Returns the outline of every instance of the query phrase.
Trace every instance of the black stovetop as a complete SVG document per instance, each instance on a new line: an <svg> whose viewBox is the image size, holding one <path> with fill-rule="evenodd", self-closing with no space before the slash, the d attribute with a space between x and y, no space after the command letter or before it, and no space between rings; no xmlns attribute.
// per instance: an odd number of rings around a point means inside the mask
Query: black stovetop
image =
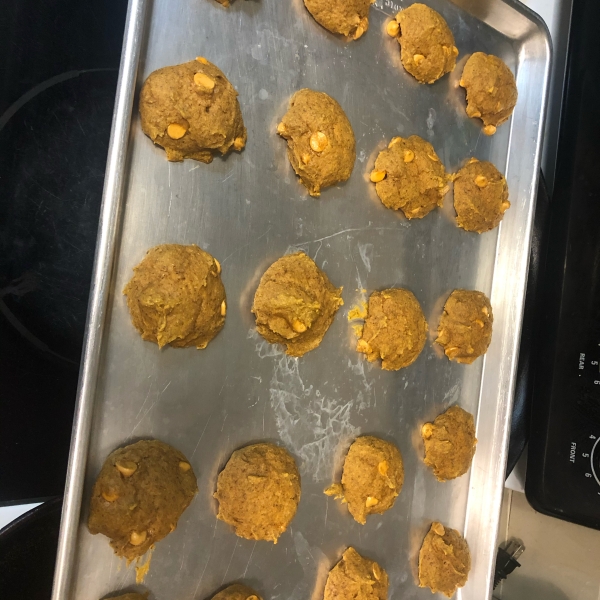
<svg viewBox="0 0 600 600"><path fill-rule="evenodd" d="M126 7L126 0L2 0L0 8L0 284L0 504L38 499L62 494L64 484L87 303Z"/></svg>
<svg viewBox="0 0 600 600"><path fill-rule="evenodd" d="M600 43L597 38L600 19L600 2L596 0L574 2L554 193L552 197L550 239L546 268L542 275L543 302L537 307L541 318L539 354L535 380L531 434L525 492L531 504L541 512L600 529L600 184Z"/></svg>

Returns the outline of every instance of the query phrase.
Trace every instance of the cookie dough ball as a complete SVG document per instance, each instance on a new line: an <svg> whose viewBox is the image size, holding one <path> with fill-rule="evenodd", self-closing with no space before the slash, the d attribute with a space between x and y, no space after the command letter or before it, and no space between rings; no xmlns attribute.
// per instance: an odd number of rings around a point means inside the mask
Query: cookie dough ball
<svg viewBox="0 0 600 600"><path fill-rule="evenodd" d="M397 370L408 366L414 362L424 347L426 341L428 326L418 301L410 291L403 289L388 289L372 293L368 303L367 315L360 339L357 344L357 351L365 353L368 361L373 362L381 358L381 365L384 370Z"/></svg>
<svg viewBox="0 0 600 600"><path fill-rule="evenodd" d="M219 502L218 518L234 527L236 534L242 538L277 542L280 535L284 532L295 515L301 494L300 477L293 457L283 448L267 443L260 443L245 447L233 453L222 472L218 475L217 488L214 496Z"/></svg>
<svg viewBox="0 0 600 600"><path fill-rule="evenodd" d="M460 82L460 85L466 89L467 104L466 113L470 118L480 118L484 124L483 132L488 135L493 135L499 125L508 120L512 113L516 104L518 95L515 77L508 67L500 58L480 52L476 52L468 60L465 65Z"/></svg>
<svg viewBox="0 0 600 600"><path fill-rule="evenodd" d="M406 139L399 137L393 138L387 149L380 152L376 160L374 169L370 175L371 181L375 183L377 194L384 205L388 208L402 211L408 219L422 218L438 206L442 205L444 196L448 191L448 176L432 145L418 136L414 135Z"/></svg>
<svg viewBox="0 0 600 600"><path fill-rule="evenodd" d="M485 354L491 341L493 319L492 308L489 300L483 292L458 289L452 292L446 302L440 320L436 342L442 346L446 355L449 359L459 363L471 364L478 357Z"/></svg>
<svg viewBox="0 0 600 600"><path fill-rule="evenodd" d="M356 157L354 133L347 117L339 104L327 94L308 89L302 89L295 93L290 102L290 107L277 128L277 132L288 142L288 157L292 166L311 196L318 197L322 188L347 180L351 175Z"/></svg>
<svg viewBox="0 0 600 600"><path fill-rule="evenodd" d="M212 600L262 600L262 598L252 589L242 584L232 584L220 592L213 596Z"/></svg>
<svg viewBox="0 0 600 600"><path fill-rule="evenodd" d="M134 275L124 289L133 324L144 340L157 343L160 348L168 344L175 347L195 346L199 349L204 349L223 327L225 321L226 307L225 290L220 277L221 268L219 262L212 256L195 245L164 244L150 249L141 263L134 268Z"/></svg>
<svg viewBox="0 0 600 600"><path fill-rule="evenodd" d="M445 74L454 70L458 53L452 33L443 17L436 11L423 4L415 3L398 13L393 21L389 22L387 26L388 34L396 38L401 47L401 60L405 69L421 83L433 83L439 79Z"/></svg>
<svg viewBox="0 0 600 600"><path fill-rule="evenodd" d="M437 479L442 482L459 477L467 472L471 464L475 451L477 440L475 436L475 428L473 416L458 406L452 406L447 411L436 418L433 423L426 423L422 428L421 434L424 442L425 452L424 463L432 469Z"/></svg>
<svg viewBox="0 0 600 600"><path fill-rule="evenodd" d="M344 35L356 40L362 36L368 29L368 16L371 0L303 0L307 9L318 23L331 32Z"/></svg>
<svg viewBox="0 0 600 600"><path fill-rule="evenodd" d="M182 161L185 157L210 164L215 153L226 154L232 147L239 151L245 146L247 135L237 97L237 92L220 69L201 56L197 59L183 64L161 68L151 73L144 83L140 95L139 107L143 132L156 144L164 148L169 161Z"/></svg>
<svg viewBox="0 0 600 600"><path fill-rule="evenodd" d="M181 515L191 502L198 489L195 475L189 462L181 452L162 442L155 440L144 440L116 450L109 455L104 464L93 488L88 525L91 534L100 533L110 538L110 544L116 555L130 561L143 555L147 550L174 530Z"/></svg>
<svg viewBox="0 0 600 600"><path fill-rule="evenodd" d="M335 288L328 278L306 254L299 252L279 259L269 267L262 277L255 295L252 310L255 315L257 331L269 342L286 345L286 353L291 356L301 356L319 345L332 322L336 312L343 303L341 296L342 288Z"/></svg>
<svg viewBox="0 0 600 600"><path fill-rule="evenodd" d="M419 555L419 587L430 587L432 593L440 592L450 598L458 588L465 585L471 566L470 552L466 541L456 530L445 528L440 522L433 522L423 542Z"/></svg>
<svg viewBox="0 0 600 600"><path fill-rule="evenodd" d="M498 226L510 204L508 200L508 186L504 177L491 162L473 159L454 176L454 205L457 215L457 224L467 231L482 233L490 230Z"/></svg>
<svg viewBox="0 0 600 600"><path fill-rule="evenodd" d="M404 471L402 458L399 450L394 444L372 436L361 436L349 448L344 464L341 484L334 484L325 490L326 495L333 495L347 502L349 511L358 523L365 524L367 516L371 514L382 514L393 506L396 498L400 493L404 479Z"/></svg>
<svg viewBox="0 0 600 600"><path fill-rule="evenodd" d="M327 579L324 594L324 600L387 600L388 584L388 576L385 570L380 567L377 562L361 556L354 548L350 547L343 553L342 558L330 572Z"/></svg>

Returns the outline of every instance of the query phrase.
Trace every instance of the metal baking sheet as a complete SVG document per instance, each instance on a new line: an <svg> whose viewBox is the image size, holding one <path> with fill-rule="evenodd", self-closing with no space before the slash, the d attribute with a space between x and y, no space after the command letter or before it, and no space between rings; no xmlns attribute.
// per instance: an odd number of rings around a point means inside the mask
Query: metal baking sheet
<svg viewBox="0 0 600 600"><path fill-rule="evenodd" d="M474 559L469 581L456 597L466 600L489 598L490 594L527 267L551 49L546 28L538 17L514 0L427 0L449 23L460 51L456 70L432 86L420 85L401 68L398 44L383 32L388 18L411 3L379 0L371 8L369 32L352 44L323 30L309 15L300 0L236 1L228 11L210 0L131 0L118 91L60 542L53 600L93 600L135 584L134 568L115 558L105 537L89 535L86 525L90 487L109 451L142 438L159 438L188 455L198 476L199 494L183 515L176 530L157 545L145 584L156 600L208 598L229 581L245 580L267 599L301 600L322 597L326 575L348 545L376 560L389 572L391 599L430 598L430 591L416 586L417 551L432 519L464 531ZM184 62L201 54L220 67L237 89L249 137L245 150L205 165L190 161L171 163L141 132L134 94L148 74L159 67ZM121 290L150 246L165 243L198 244L220 260L228 298L226 326L206 350L159 348L142 340L132 326ZM493 161L507 177L512 205L499 229L482 235L465 233L452 222L452 195L447 195L444 208L412 223L382 206L367 178L377 153L393 136L415 134L430 141L450 173L470 156ZM302 475L302 497L296 517L277 545L238 539L227 525L217 520L213 492L217 474L234 449L262 439L285 445L296 458ZM288 357L255 334L250 306L260 276L275 259L294 250L305 250L343 291L345 303L319 348L299 359ZM325 91L339 101L354 127L358 156L351 180L310 199L286 159L286 143L274 132L292 94L303 86ZM370 292L395 285L412 289L422 305L433 335L412 367L387 373L357 354L346 312ZM339 476L344 453L356 435L369 433L395 441L404 456L405 485L393 509L361 526L351 519L346 508L323 494L324 487ZM493 340L487 355L470 366L451 363L434 347L433 334L445 297L456 287L479 289L490 295L495 316ZM482 135L479 121L466 118L464 92L457 84L466 58L476 50L501 56L516 74L520 98L512 120L490 138ZM471 471L456 481L439 484L422 463L421 425L455 402L476 415L478 446Z"/></svg>

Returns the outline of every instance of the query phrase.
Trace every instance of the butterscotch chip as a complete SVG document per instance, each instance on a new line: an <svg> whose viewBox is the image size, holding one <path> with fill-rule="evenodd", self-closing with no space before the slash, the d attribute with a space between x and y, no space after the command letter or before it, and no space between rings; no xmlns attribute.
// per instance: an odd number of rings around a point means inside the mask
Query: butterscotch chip
<svg viewBox="0 0 600 600"><path fill-rule="evenodd" d="M212 91L215 87L215 81L205 74L199 72L194 75L194 82L200 87L207 91Z"/></svg>
<svg viewBox="0 0 600 600"><path fill-rule="evenodd" d="M386 33L392 37L396 37L398 35L400 27L397 21L395 19L389 22L388 22L386 26Z"/></svg>
<svg viewBox="0 0 600 600"><path fill-rule="evenodd" d="M277 132L288 142L288 157L292 166L311 196L318 197L322 188L347 180L351 175L356 157L354 133L347 117L339 104L327 94L308 89L302 89L295 93L290 102L290 107L277 128Z"/></svg>
<svg viewBox="0 0 600 600"><path fill-rule="evenodd" d="M443 203L443 199L448 190L448 176L432 145L418 136L414 135L407 138L397 137L392 140L387 148L379 153L370 177L376 185L376 192L383 204L388 208L402 211L408 219L421 218Z"/></svg>
<svg viewBox="0 0 600 600"><path fill-rule="evenodd" d="M357 345L357 350L366 354L367 361L372 362L381 359L381 365L384 370L397 370L408 366L415 361L425 345L428 326L418 301L410 291L404 289L397 288L373 292L369 299L366 318L361 337Z"/></svg>
<svg viewBox="0 0 600 600"><path fill-rule="evenodd" d="M175 347L195 346L202 350L218 333L225 323L225 312L222 308L225 301L225 290L221 280L220 267L212 256L195 245L164 244L150 249L144 258L134 269L134 275L124 289L133 324L144 340L157 343L160 349L168 344Z"/></svg>
<svg viewBox="0 0 600 600"><path fill-rule="evenodd" d="M327 276L306 254L299 252L279 259L269 267L262 277L255 295L252 310L256 318L256 330L268 341L285 345L287 354L291 356L300 356L319 346L337 311L343 304L341 297L342 288L337 289L331 283Z"/></svg>
<svg viewBox="0 0 600 600"><path fill-rule="evenodd" d="M216 491L214 496L219 502L218 518L234 527L236 535L243 538L276 542L280 535L284 532L295 515L300 498L300 477L293 457L283 448L267 443L260 443L244 447L234 452L218 477Z"/></svg>
<svg viewBox="0 0 600 600"><path fill-rule="evenodd" d="M438 328L438 335L436 342L442 346L447 357L455 362L470 364L478 357L484 354L487 350L491 341L493 319L492 308L489 300L486 295L478 291L458 289L451 293L445 304Z"/></svg>
<svg viewBox="0 0 600 600"><path fill-rule="evenodd" d="M518 94L515 77L506 64L498 57L480 52L476 52L468 60L465 65L460 82L460 85L466 89L467 106L466 111L468 116L474 118L480 118L485 126L483 131L488 135L494 135L496 127L508 120L512 113L517 102Z"/></svg>
<svg viewBox="0 0 600 600"><path fill-rule="evenodd" d="M434 423L426 423L423 427L421 433L424 442L425 452L424 463L432 469L434 474L439 481L444 481L456 478L466 473L470 467L475 451L477 440L475 436L475 428L473 416L457 405L451 407L444 413L435 418Z"/></svg>
<svg viewBox="0 0 600 600"><path fill-rule="evenodd" d="M181 161L187 158L210 163L216 153L225 154L232 148L240 151L246 143L246 133L236 91L221 70L202 56L194 60L178 65L165 67L152 72L144 83L140 95L139 107L143 132L156 144L164 148L168 161Z"/></svg>
<svg viewBox="0 0 600 600"><path fill-rule="evenodd" d="M188 462L184 455L173 447L156 440L144 440L112 452L107 458L93 488L88 525L91 534L101 533L111 539L110 544L117 556L132 560L141 556L153 545L162 539L174 529L180 516L191 502L197 491L196 476L191 468L184 472L178 467L181 461ZM117 464L136 464L136 470L130 475L123 474ZM111 490L118 497L109 503L103 495L103 490Z"/></svg>
<svg viewBox="0 0 600 600"><path fill-rule="evenodd" d="M126 461L118 461L115 466L120 471L122 475L126 477L130 477L137 469L137 464L132 461Z"/></svg>
<svg viewBox="0 0 600 600"><path fill-rule="evenodd" d="M341 34L352 39L357 39L363 35L368 29L368 17L371 0L303 0L306 8L317 22L326 29L333 33Z"/></svg>
<svg viewBox="0 0 600 600"><path fill-rule="evenodd" d="M508 187L505 178L492 163L485 161L476 161L466 164L454 177L454 205L457 215L457 224L465 230L480 233L486 232L498 226L510 204L508 200Z"/></svg>
<svg viewBox="0 0 600 600"><path fill-rule="evenodd" d="M140 532L134 531L130 534L130 544L134 546L138 546L142 544L146 541L147 537L147 530L146 532L145 530Z"/></svg>
<svg viewBox="0 0 600 600"><path fill-rule="evenodd" d="M370 179L373 183L377 183L381 181L385 178L387 174L385 171L373 170L370 174Z"/></svg>
<svg viewBox="0 0 600 600"><path fill-rule="evenodd" d="M167 133L170 138L174 140L181 139L186 133L188 129L187 123L185 126L177 123L171 123L167 128Z"/></svg>
<svg viewBox="0 0 600 600"><path fill-rule="evenodd" d="M415 3L397 14L395 18L397 27L390 23L386 28L388 34L396 38L401 47L401 60L405 69L421 83L433 83L455 68L456 58L458 54L453 35L444 18L436 11L423 4Z"/></svg>
<svg viewBox="0 0 600 600"><path fill-rule="evenodd" d="M104 499L108 502L114 502L117 498L118 500L118 494L113 490L106 490L101 492L101 494Z"/></svg>
<svg viewBox="0 0 600 600"><path fill-rule="evenodd" d="M212 597L212 600L262 600L262 598L251 588L242 584L237 583L227 587Z"/></svg>
<svg viewBox="0 0 600 600"><path fill-rule="evenodd" d="M444 527L440 522L434 522L424 540L419 555L419 587L430 587L432 593L440 592L450 598L459 587L465 586L471 566L471 558L467 543L457 530Z"/></svg>
<svg viewBox="0 0 600 600"><path fill-rule="evenodd" d="M365 524L367 516L371 514L382 514L392 507L401 490L404 479L404 471L402 457L399 450L394 444L373 436L361 436L355 440L349 449L345 459L341 484L335 484L324 491L328 495L333 495L347 502L349 512L358 523Z"/></svg>
<svg viewBox="0 0 600 600"><path fill-rule="evenodd" d="M376 562L362 556L353 548L349 547L343 554L341 559L329 573L324 592L324 600L387 600L388 588L388 574Z"/></svg>

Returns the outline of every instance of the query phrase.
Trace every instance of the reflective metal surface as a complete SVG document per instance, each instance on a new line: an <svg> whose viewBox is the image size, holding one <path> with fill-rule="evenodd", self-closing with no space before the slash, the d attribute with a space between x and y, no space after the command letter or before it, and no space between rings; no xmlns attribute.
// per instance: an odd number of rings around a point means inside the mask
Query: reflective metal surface
<svg viewBox="0 0 600 600"><path fill-rule="evenodd" d="M157 545L145 585L158 600L207 598L228 581L245 580L268 599L321 598L326 575L348 545L378 561L390 574L390 598L430 598L430 591L416 587L417 554L424 535L433 519L465 532L474 559L470 579L457 598L477 600L489 597L527 265L550 56L548 35L538 19L517 2L460 0L428 2L445 16L455 35L460 54L456 71L430 87L417 84L400 66L398 44L383 32L388 17L409 4L378 0L371 10L369 32L357 42L347 43L317 26L300 1L235 2L228 11L207 0L156 0L148 7L147 36L143 42L138 86L152 70L202 55L219 66L237 89L248 133L247 149L206 165L193 162L172 163L142 134L136 110L126 159L115 168L126 178L122 228L116 244L111 288L95 288L93 302L108 300L109 311L104 321L91 318L93 354L86 354L64 520L54 599L94 600L135 583L135 571L114 556L106 538L90 535L85 525L90 487L106 455L115 447L152 436L176 446L189 457L198 476L199 493L173 533ZM377 153L393 136L413 134L429 139L450 173L470 156L491 160L507 175L512 205L499 230L478 236L460 230L453 224L451 194L442 209L412 223L384 208L367 179ZM164 243L197 243L221 261L229 305L225 327L206 350L159 348L141 340L131 323L121 290L149 246ZM284 444L296 458L302 475L302 499L295 519L276 545L239 539L217 518L213 493L217 474L234 449L260 439ZM300 359L290 358L255 334L250 306L260 276L275 259L294 250L304 249L343 291L344 303L321 346ZM275 128L294 92L304 86L327 92L339 101L352 123L357 142L357 160L351 180L311 200L295 177ZM415 364L396 373L384 372L358 355L346 312L373 290L394 286L408 287L421 302L433 335ZM353 521L346 509L321 492L337 476L346 450L356 435L368 433L395 441L404 455L405 485L393 509L362 526ZM477 50L499 54L516 73L520 97L513 119L489 139L464 113L465 99L458 82L467 55ZM490 294L494 311L494 336L487 355L470 366L450 363L432 343L444 299L456 287L476 288ZM439 484L422 463L421 425L455 402L476 415L479 445L471 471L456 481ZM100 238L99 268L110 269L110 253L103 252ZM101 356L97 372L85 377L95 351ZM85 484L79 530L75 531L84 469ZM84 457L89 422L92 426L86 463Z"/></svg>

